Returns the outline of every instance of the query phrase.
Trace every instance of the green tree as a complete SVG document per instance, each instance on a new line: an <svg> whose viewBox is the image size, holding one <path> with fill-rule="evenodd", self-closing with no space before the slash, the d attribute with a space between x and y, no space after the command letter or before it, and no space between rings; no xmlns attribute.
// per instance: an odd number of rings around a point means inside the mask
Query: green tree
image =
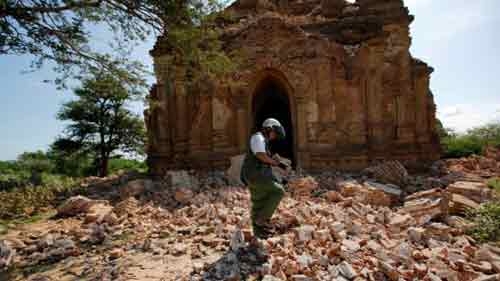
<svg viewBox="0 0 500 281"><path fill-rule="evenodd" d="M146 161L141 161L133 159L116 158L110 159L109 166L109 172L114 173L122 171L131 171L146 172L147 170L147 166L145 162Z"/></svg>
<svg viewBox="0 0 500 281"><path fill-rule="evenodd" d="M60 174L73 177L80 177L95 174L92 163L96 153L90 153L80 150L81 146L80 143L70 139L63 138L59 138L51 145L48 154L55 167L55 171Z"/></svg>
<svg viewBox="0 0 500 281"><path fill-rule="evenodd" d="M447 158L454 158L467 157L474 154L478 155L481 154L483 147L483 143L481 139L477 137L466 134L461 135L457 134L446 138L444 142L445 151L443 156Z"/></svg>
<svg viewBox="0 0 500 281"><path fill-rule="evenodd" d="M113 153L143 153L145 132L143 120L125 107L134 95L121 85L120 81L108 74L97 74L93 77L84 80L81 87L74 90L77 99L64 104L58 114L60 120L72 122L66 127L66 137L60 139L56 142L60 149L81 153L83 155L94 155L94 165L100 177L107 176L109 160Z"/></svg>
<svg viewBox="0 0 500 281"><path fill-rule="evenodd" d="M441 121L442 120L436 119L436 128L439 136L441 140L449 136L449 130L444 127Z"/></svg>
<svg viewBox="0 0 500 281"><path fill-rule="evenodd" d="M487 145L500 145L500 121L498 122L493 122L480 127L475 128L468 131L468 135L471 135L476 137L482 140L483 143Z"/></svg>
<svg viewBox="0 0 500 281"><path fill-rule="evenodd" d="M471 129L464 133L457 133L447 129L446 135L442 139L442 143L444 147L444 157L450 158L465 157L475 154L479 155L483 152L486 146L500 146L500 122L494 122Z"/></svg>
<svg viewBox="0 0 500 281"><path fill-rule="evenodd" d="M0 54L28 54L34 56L33 67L40 67L47 61L56 62L56 70L64 75L55 82L62 83L68 77L79 77L83 73L104 68L109 73L135 86L139 83L145 87L143 78L144 68L140 63L124 59L124 55L116 56L115 52L107 53L93 49L90 40L94 26L104 26L116 36L112 41L120 43L114 50L123 50L124 44L142 41L151 36L160 36L165 43L179 59L186 60L186 65L194 61L205 66L204 70L217 70L229 61L221 50L221 46L218 42L217 30L214 19L218 16L222 5L212 0L142 0L27 0L0 0Z"/></svg>
<svg viewBox="0 0 500 281"><path fill-rule="evenodd" d="M39 150L35 152L25 152L18 156L17 160L17 164L23 169L30 172L30 183L37 186L42 184L42 173L52 173L54 168L53 164L45 152Z"/></svg>

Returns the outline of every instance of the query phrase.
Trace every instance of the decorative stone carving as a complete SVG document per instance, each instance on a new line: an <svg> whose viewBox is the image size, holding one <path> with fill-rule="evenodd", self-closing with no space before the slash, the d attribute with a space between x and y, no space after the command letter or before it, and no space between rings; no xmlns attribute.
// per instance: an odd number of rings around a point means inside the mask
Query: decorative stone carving
<svg viewBox="0 0 500 281"><path fill-rule="evenodd" d="M228 86L227 81L206 81L210 87L201 86L187 90L185 71L170 58L168 47L160 36L152 52L158 86L151 90L151 107L145 112L148 131L148 162L154 173L159 174L171 168L228 168L230 157L246 151L250 134L260 114L280 114L287 126L287 145L296 166L310 170L333 169L363 169L372 161L395 159L407 164L429 162L439 158L439 146L435 124L435 103L429 88L429 79L432 69L425 63L411 57L409 27L413 19L401 0L357 0L354 5L342 0L238 0L226 9L234 16L235 21L225 23L221 36L225 49L242 54L240 68L232 75L235 86ZM281 112L273 112L271 108L280 108Z"/></svg>

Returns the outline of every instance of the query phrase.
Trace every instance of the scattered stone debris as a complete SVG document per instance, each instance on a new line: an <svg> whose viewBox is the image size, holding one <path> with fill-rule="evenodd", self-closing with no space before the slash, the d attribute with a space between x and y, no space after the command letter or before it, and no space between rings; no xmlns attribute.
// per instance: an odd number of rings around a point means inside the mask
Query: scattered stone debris
<svg viewBox="0 0 500 281"><path fill-rule="evenodd" d="M384 178L333 173L316 176L295 176L289 180L288 191L272 220L280 227L274 236L262 241L259 247L253 246L249 216L249 193L245 187L228 185L223 173L212 173L196 179L191 172L172 172L167 180L156 181L133 178L131 182L124 182L120 185L109 185L109 181L102 181L107 187L100 190L100 200L93 195L71 197L58 208L58 214L54 219L8 233L0 238L0 270L13 267L24 268L47 264L51 265L52 270L31 275L28 279L63 280L69 276L92 280L283 280L497 280L500 273L500 248L487 244L480 244L464 234L471 225L462 216L467 209L476 208L493 197L485 183L460 179L427 190L422 183L420 192L409 194L404 185L396 184L416 182L415 177L405 174L397 162L376 167L375 171L384 171ZM449 175L445 167L439 167L440 176L432 176L437 183ZM26 280L25 276L12 276L9 280ZM397 171L392 174L387 167L394 167Z"/></svg>
<svg viewBox="0 0 500 281"><path fill-rule="evenodd" d="M95 201L83 196L76 196L70 198L63 204L58 208L57 212L58 216L62 217L69 216L74 216L80 214L85 213L89 210L91 206L97 203Z"/></svg>
<svg viewBox="0 0 500 281"><path fill-rule="evenodd" d="M463 196L477 203L483 203L492 199L492 191L485 183L477 182L467 182L459 181L461 182L456 182L448 186L447 189L450 193L458 194Z"/></svg>
<svg viewBox="0 0 500 281"><path fill-rule="evenodd" d="M180 188L178 188L176 189L174 197L179 203L184 204L188 204L193 197L193 192L191 189L184 187Z"/></svg>
<svg viewBox="0 0 500 281"><path fill-rule="evenodd" d="M377 165L368 168L364 170L364 173L382 183L386 183L393 184L398 186L403 187L407 185L409 180L409 176L407 171L405 167L398 161L387 161Z"/></svg>
<svg viewBox="0 0 500 281"><path fill-rule="evenodd" d="M288 184L288 186L290 190L294 195L301 196L308 196L312 194L318 187L319 186L316 180L312 177L306 177L302 178L298 178L291 180Z"/></svg>
<svg viewBox="0 0 500 281"><path fill-rule="evenodd" d="M128 182L125 186L123 186L120 190L120 194L121 198L125 198L134 197L138 196L142 194L147 190L151 190L153 185L153 181L148 179L139 179Z"/></svg>
<svg viewBox="0 0 500 281"><path fill-rule="evenodd" d="M11 265L13 257L15 253L15 250L10 247L5 241L0 241L0 270L7 268Z"/></svg>
<svg viewBox="0 0 500 281"><path fill-rule="evenodd" d="M488 178L496 176L500 176L500 162L497 158L500 153L500 149L496 149L492 147L486 149L485 156L481 156L475 155L465 158L455 159L451 159L445 160L445 164L441 166L445 166L444 172L448 174L457 174L463 179L468 179L468 181L474 180L475 181L481 182L483 178Z"/></svg>
<svg viewBox="0 0 500 281"><path fill-rule="evenodd" d="M241 180L241 170L242 166L245 156L245 154L241 154L233 157L230 159L231 163L230 167L226 172L229 183L235 186L243 185L242 181Z"/></svg>

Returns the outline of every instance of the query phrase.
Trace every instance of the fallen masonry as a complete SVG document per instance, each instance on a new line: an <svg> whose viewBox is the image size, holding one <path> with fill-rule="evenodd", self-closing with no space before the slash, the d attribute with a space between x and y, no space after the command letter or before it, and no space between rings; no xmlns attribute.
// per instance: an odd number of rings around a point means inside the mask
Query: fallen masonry
<svg viewBox="0 0 500 281"><path fill-rule="evenodd" d="M58 215L50 220L11 231L0 238L0 268L19 268L24 274L8 276L10 280L100 280L296 280L497 280L500 273L500 248L493 245L478 243L463 233L470 224L462 216L467 209L476 207L492 198L493 194L483 183L466 181L462 178L445 186L409 194L403 187L365 176L358 177L341 173L291 177L287 193L272 220L281 226L276 235L261 242L261 250L250 247L249 194L245 187L232 186L218 173L195 179L192 172L172 172L167 180L130 180L97 188L99 196L73 196L58 208ZM416 182L413 177L399 171L407 183ZM32 271L33 267L46 266L47 270ZM433 181L440 181L444 175L434 177Z"/></svg>

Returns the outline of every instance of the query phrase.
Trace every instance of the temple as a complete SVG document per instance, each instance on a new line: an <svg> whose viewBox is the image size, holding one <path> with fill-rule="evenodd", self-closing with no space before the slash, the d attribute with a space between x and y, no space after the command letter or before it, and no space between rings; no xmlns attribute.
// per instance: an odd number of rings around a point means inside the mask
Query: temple
<svg viewBox="0 0 500 281"><path fill-rule="evenodd" d="M186 71L182 66L171 63L168 47L163 45L160 37L151 53L154 59L156 82L150 93L150 106L145 113L148 135L148 164L153 174L163 174L170 169L223 169L228 167L230 157L246 152L250 134L266 117L275 117L283 123L288 137L276 147L279 154L292 160L295 166L309 171L324 170L359 170L376 161L395 159L410 165L421 165L440 158L440 147L436 129L435 104L429 86L430 75L433 69L410 54L411 39L408 27L413 19L402 0L358 0L354 3L340 0L239 0L226 9L235 21L225 26L221 37L226 51L236 51L244 57L232 77L235 83L212 81L198 87L188 87Z"/></svg>

